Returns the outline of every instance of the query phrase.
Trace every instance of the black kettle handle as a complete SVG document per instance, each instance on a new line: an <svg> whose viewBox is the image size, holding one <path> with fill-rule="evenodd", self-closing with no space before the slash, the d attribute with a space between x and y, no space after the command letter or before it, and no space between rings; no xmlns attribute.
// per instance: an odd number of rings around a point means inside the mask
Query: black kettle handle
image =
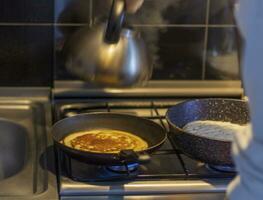
<svg viewBox="0 0 263 200"><path fill-rule="evenodd" d="M108 43L113 44L118 42L119 41L121 32L125 17L126 4L125 0L113 0L111 9L106 30L105 37L105 42Z"/></svg>

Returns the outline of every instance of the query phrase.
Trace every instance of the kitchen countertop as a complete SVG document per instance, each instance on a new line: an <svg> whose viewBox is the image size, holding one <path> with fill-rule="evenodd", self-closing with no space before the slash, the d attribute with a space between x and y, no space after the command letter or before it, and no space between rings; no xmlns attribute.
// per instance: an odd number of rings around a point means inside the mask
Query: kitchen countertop
<svg viewBox="0 0 263 200"><path fill-rule="evenodd" d="M58 199L58 195L56 179L52 146L52 139L50 133L50 128L52 125L51 115L50 92L48 88L25 88L21 89L15 88L0 88L0 116L4 121L6 120L12 124L16 124L23 129L27 139L26 144L26 154L25 165L22 169L12 176L0 180L0 200L41 200L43 199L54 200Z"/></svg>

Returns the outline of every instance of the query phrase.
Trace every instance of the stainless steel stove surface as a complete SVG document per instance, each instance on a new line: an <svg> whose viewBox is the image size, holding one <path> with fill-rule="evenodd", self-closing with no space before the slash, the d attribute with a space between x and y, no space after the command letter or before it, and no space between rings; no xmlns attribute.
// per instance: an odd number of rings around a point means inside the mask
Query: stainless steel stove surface
<svg viewBox="0 0 263 200"><path fill-rule="evenodd" d="M70 159L61 152L57 151L58 169L58 176L60 195L62 199L97 199L223 199L227 185L235 175L235 173L215 171L205 164L194 160L188 157L178 150L169 138L162 147L152 155L151 162L140 166L135 170L129 173L118 173L111 170L104 166L93 166ZM165 113L169 107L183 100L181 99L172 100L170 99L144 100L128 99L130 100L114 99L95 99L87 101L79 101L71 102L64 101L56 103L56 120L82 113L99 112L114 112L132 114L150 119L163 126L167 131L169 137L168 127L165 118Z"/></svg>

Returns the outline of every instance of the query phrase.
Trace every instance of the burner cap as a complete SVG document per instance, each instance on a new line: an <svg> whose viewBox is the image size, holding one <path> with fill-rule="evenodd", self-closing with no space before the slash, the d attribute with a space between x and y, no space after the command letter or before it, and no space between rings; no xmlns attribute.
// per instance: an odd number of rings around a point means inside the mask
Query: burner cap
<svg viewBox="0 0 263 200"><path fill-rule="evenodd" d="M208 169L220 172L222 172L235 173L236 171L236 170L235 166L223 165L214 165L206 164L206 165Z"/></svg>
<svg viewBox="0 0 263 200"><path fill-rule="evenodd" d="M132 164L123 165L117 166L107 166L107 170L108 169L111 171L119 173L128 173L133 172L138 169L139 165L138 163L134 163Z"/></svg>

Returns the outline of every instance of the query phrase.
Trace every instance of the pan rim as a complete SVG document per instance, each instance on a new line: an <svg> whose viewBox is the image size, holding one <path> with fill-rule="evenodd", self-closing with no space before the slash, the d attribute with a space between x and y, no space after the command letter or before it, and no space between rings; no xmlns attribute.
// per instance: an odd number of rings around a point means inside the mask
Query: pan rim
<svg viewBox="0 0 263 200"><path fill-rule="evenodd" d="M138 151L135 152L141 154L142 153L150 151L155 149L162 145L167 139L168 135L167 136L167 131L160 125L153 121L149 119L133 115L129 114L118 113L102 112L93 112L91 113L83 113L75 115L71 117L67 117L56 122L52 127L51 132L53 141L58 144L63 146L65 148L72 151L72 150L76 153L81 154L85 153L86 154L92 155L114 156L112 157L117 156L120 154L118 153L101 153L88 151L78 150L60 143L55 137L54 135L54 131L55 127L64 122L75 117L79 116L83 116L102 115L110 115L127 117L136 118L142 120L147 121L147 123L150 123L159 128L162 132L164 136L161 141L154 145L144 150Z"/></svg>
<svg viewBox="0 0 263 200"><path fill-rule="evenodd" d="M172 108L176 106L179 106L189 102L193 102L202 100L202 101L219 100L230 101L234 102L238 102L247 103L247 101L245 100L240 99L224 98L202 98L198 99L194 99L181 102L169 108L166 113L165 117L168 122L168 124L177 130L178 130L182 133L180 134L186 134L197 138L204 139L212 141L224 143L229 144L230 144L234 141L232 141L221 139L213 139L208 137L192 134L194 133L187 132L183 130L183 129L176 125L172 122L169 116L169 112L170 113Z"/></svg>

